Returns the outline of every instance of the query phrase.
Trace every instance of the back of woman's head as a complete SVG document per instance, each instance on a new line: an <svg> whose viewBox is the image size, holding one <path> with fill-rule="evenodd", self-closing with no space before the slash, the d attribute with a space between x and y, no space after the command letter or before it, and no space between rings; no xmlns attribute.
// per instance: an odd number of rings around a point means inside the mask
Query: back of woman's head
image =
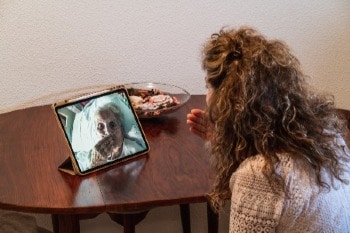
<svg viewBox="0 0 350 233"><path fill-rule="evenodd" d="M223 189L228 187L229 176L245 158L258 154L262 154L268 162L265 167L267 174L273 173L273 164L278 162L277 152L282 151L303 155L319 171L321 167L329 163L334 164L335 170L337 162L333 148L324 148L325 143L329 143L333 136L328 137L323 134L323 130L338 131L339 126L334 114L334 105L332 96L316 95L309 89L299 63L286 44L277 40L269 40L252 28L246 28L221 30L218 34L213 34L203 48L203 69L207 72L206 81L214 88L207 110L209 118L214 127L211 149L215 166L221 177L217 179L217 189Z"/></svg>
<svg viewBox="0 0 350 233"><path fill-rule="evenodd" d="M284 43L274 40L270 41L256 31L250 28L242 28L238 30L221 30L219 34L214 34L204 48L203 68L207 71L207 81L214 89L211 103L208 107L208 112L211 120L218 128L215 139L220 142L225 138L230 139L228 143L235 142L234 148L240 148L236 155L238 159L242 160L251 153L261 152L265 149L270 150L274 148L269 138L283 132L275 132L283 129L283 121L287 120L286 116L291 121L295 114L293 109L309 109L309 104L304 79L298 61L290 52L288 48ZM287 111L290 115L285 115Z"/></svg>

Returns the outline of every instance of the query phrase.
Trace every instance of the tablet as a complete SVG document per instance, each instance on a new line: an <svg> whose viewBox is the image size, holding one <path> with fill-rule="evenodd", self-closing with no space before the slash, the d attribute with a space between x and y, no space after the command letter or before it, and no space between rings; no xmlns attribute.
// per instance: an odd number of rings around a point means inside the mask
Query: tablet
<svg viewBox="0 0 350 233"><path fill-rule="evenodd" d="M58 122L71 152L68 160L58 167L60 170L68 172L72 169L74 174L83 175L96 171L139 156L145 154L149 151L149 145L146 138L138 118L133 108L127 92L124 86L117 86L96 93L92 93L68 100L52 104Z"/></svg>

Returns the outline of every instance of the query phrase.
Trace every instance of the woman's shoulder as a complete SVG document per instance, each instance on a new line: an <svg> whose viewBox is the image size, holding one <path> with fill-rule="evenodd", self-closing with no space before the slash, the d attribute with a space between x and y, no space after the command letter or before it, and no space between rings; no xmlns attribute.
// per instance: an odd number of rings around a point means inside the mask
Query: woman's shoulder
<svg viewBox="0 0 350 233"><path fill-rule="evenodd" d="M257 175L262 172L264 167L268 161L263 155L259 154L249 157L242 162L234 173L235 174L243 174L250 173L253 175ZM279 153L281 154L277 154L277 156L279 160L277 164L275 166L277 170L290 170L294 167L297 162L290 154L286 153Z"/></svg>
<svg viewBox="0 0 350 233"><path fill-rule="evenodd" d="M306 160L306 159L299 155L293 155L289 153L278 153L277 155L278 161L274 166L275 168L277 173L284 171L290 171L294 169L292 168L299 167L309 169L309 165ZM263 155L259 154L249 157L242 162L235 172L238 173L243 173L250 172L248 173L257 172L262 172L263 168L268 161Z"/></svg>
<svg viewBox="0 0 350 233"><path fill-rule="evenodd" d="M264 187L262 191L266 189L270 189L270 183L269 177L264 174L264 167L268 161L264 156L259 154L254 156L249 157L243 161L232 175L230 181L230 185L231 191L235 187L239 187L254 188L258 186L260 187ZM288 157L285 158L283 157L284 164L288 164Z"/></svg>
<svg viewBox="0 0 350 233"><path fill-rule="evenodd" d="M263 155L258 154L253 156L252 156L245 159L239 166L235 172L236 173L240 173L256 171L261 171L266 162L266 160Z"/></svg>
<svg viewBox="0 0 350 233"><path fill-rule="evenodd" d="M247 182L249 183L254 182L269 184L271 184L270 176L263 173L264 167L268 161L263 155L259 154L248 158L244 160L233 174L232 173L230 184L231 189L234 182L236 183ZM275 173L280 176L280 177L286 185L291 184L291 182L295 180L295 177L301 177L306 178L303 176L312 177L312 172L313 170L310 164L309 164L303 159L298 156L293 156L288 153L281 153L277 155L279 161L273 165L275 169ZM307 182L310 182L309 178Z"/></svg>

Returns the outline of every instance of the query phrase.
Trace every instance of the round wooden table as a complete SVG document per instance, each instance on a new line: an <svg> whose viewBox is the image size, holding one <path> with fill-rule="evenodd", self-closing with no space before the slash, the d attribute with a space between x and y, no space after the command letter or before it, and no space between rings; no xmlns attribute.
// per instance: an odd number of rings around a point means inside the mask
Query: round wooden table
<svg viewBox="0 0 350 233"><path fill-rule="evenodd" d="M50 105L29 108L6 113L0 115L0 177L0 208L18 211L36 213L48 213L52 215L54 232L80 232L79 219L93 217L101 213L110 213L111 219L123 225L125 232L134 232L136 224L144 218L150 209L162 206L176 205L180 206L184 232L190 232L189 203L207 202L206 195L211 189L213 177L205 150L203 141L189 132L186 122L186 115L193 107L200 108L204 106L205 99L203 95L191 96L188 103L177 111L162 118L156 119L140 120L151 148L148 154L140 158L85 176L75 176L58 171L58 166L69 156L69 149L66 144ZM217 232L217 217L208 206L208 232Z"/></svg>

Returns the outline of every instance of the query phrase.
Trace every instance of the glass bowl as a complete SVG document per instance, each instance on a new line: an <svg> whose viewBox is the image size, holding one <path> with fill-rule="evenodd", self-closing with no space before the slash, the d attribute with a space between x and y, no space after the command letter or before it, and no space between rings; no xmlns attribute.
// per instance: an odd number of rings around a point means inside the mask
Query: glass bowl
<svg viewBox="0 0 350 233"><path fill-rule="evenodd" d="M162 83L144 82L140 82L136 83L123 84L127 90L132 104L139 118L153 118L162 116L170 113L175 111L184 105L188 101L190 97L190 93L185 90L184 89L174 85Z"/></svg>

